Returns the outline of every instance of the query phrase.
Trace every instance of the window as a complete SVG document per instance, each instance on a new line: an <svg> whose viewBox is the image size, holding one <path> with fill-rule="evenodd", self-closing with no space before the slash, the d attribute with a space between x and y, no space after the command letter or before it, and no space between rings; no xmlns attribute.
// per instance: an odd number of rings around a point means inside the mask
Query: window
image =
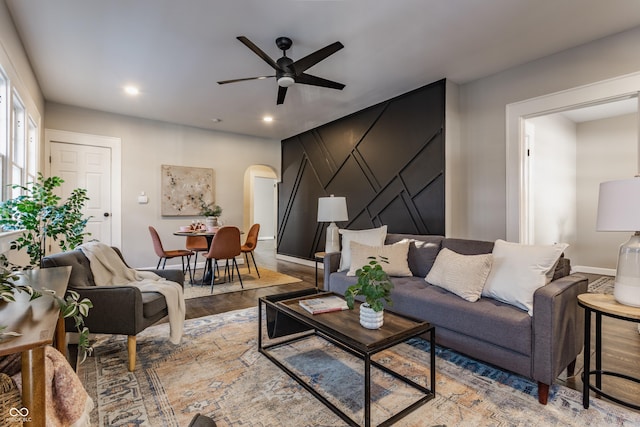
<svg viewBox="0 0 640 427"><path fill-rule="evenodd" d="M20 189L11 189L8 184L26 185L35 181L38 169L39 125L38 121L33 118L30 113L38 114L35 108L28 107L19 94L18 90L11 82L4 70L0 66L0 198L3 200L21 195Z"/></svg>
<svg viewBox="0 0 640 427"><path fill-rule="evenodd" d="M5 186L4 171L5 168L3 167L6 156L8 136L9 134L7 121L8 122L9 113L7 97L8 91L8 79L0 66L0 198L4 199L3 195Z"/></svg>
<svg viewBox="0 0 640 427"><path fill-rule="evenodd" d="M25 185L24 179L26 143L26 130L25 121L26 112L23 104L15 92L13 93L12 100L13 107L12 126L11 163L10 167L11 173L11 184ZM12 189L10 198L13 198L20 195L20 189Z"/></svg>

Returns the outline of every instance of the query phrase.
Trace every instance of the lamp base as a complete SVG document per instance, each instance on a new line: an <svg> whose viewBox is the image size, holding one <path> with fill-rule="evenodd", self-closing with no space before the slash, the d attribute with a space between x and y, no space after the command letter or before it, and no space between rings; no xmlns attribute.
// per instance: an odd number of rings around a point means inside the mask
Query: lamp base
<svg viewBox="0 0 640 427"><path fill-rule="evenodd" d="M615 282L614 293L614 299L621 304L636 307L640 307L640 285L632 285Z"/></svg>
<svg viewBox="0 0 640 427"><path fill-rule="evenodd" d="M339 234L338 230L339 230L335 222L331 222L329 226L327 227L326 231L326 235L325 252L327 253L336 252L340 252Z"/></svg>
<svg viewBox="0 0 640 427"><path fill-rule="evenodd" d="M637 307L640 307L640 233L636 232L629 240L620 246L614 289L614 298L621 304Z"/></svg>

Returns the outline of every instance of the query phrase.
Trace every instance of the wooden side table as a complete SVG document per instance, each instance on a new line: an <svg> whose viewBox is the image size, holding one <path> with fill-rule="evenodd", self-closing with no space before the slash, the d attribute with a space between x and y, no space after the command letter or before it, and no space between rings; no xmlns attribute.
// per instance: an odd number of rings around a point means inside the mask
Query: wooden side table
<svg viewBox="0 0 640 427"><path fill-rule="evenodd" d="M52 297L46 295L31 301L25 293L16 294L16 301L3 305L0 309L0 324L7 326L7 331L13 331L21 333L19 337L7 338L0 340L0 356L21 352L22 362L21 374L22 378L22 402L27 411L23 416L28 420L23 424L35 427L44 427L46 423L45 398L45 346L52 344L55 333L56 341L56 347L65 355L66 347L63 319L59 316L59 309ZM46 289L55 291L56 295L64 297L72 267L54 267L56 268L38 269L22 272L18 283L31 285L35 289L39 291Z"/></svg>
<svg viewBox="0 0 640 427"><path fill-rule="evenodd" d="M593 390L600 395L617 403L640 411L640 404L625 401L602 391L602 376L612 376L640 384L640 379L624 374L602 369L602 316L606 316L636 323L640 323L640 308L619 304L612 295L585 293L578 296L578 304L585 309L585 323L584 336L585 346L584 350L583 397L583 405L584 409L589 409L589 390ZM595 313L595 370L591 370L590 350L591 346L591 313ZM591 375L595 376L595 386L590 383Z"/></svg>

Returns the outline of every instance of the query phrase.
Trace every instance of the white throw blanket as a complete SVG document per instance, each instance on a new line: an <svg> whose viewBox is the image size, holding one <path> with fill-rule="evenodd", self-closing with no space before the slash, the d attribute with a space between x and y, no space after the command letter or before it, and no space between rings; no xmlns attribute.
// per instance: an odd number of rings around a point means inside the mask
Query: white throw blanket
<svg viewBox="0 0 640 427"><path fill-rule="evenodd" d="M134 270L125 264L113 248L103 243L93 241L84 244L79 247L90 262L90 266L97 286L114 286L131 285L140 288L141 292L159 292L165 297L167 304L170 328L170 341L174 344L179 344L183 333L185 314L185 304L182 286L175 282L169 281L151 272Z"/></svg>

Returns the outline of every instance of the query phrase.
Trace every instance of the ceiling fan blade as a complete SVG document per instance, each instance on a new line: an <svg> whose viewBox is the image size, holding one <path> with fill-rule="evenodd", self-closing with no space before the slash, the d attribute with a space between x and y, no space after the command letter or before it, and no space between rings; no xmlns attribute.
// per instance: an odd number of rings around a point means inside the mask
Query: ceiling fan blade
<svg viewBox="0 0 640 427"><path fill-rule="evenodd" d="M273 78L275 77L275 75L272 75L268 76L262 76L243 78L235 79L219 81L217 83L222 85L223 84L233 83L243 81L260 79Z"/></svg>
<svg viewBox="0 0 640 427"><path fill-rule="evenodd" d="M336 42L331 44L296 61L291 65L296 75L301 75L304 71L326 58L344 47L342 43Z"/></svg>
<svg viewBox="0 0 640 427"><path fill-rule="evenodd" d="M283 104L287 91L288 88L279 86L278 89L277 101L277 105Z"/></svg>
<svg viewBox="0 0 640 427"><path fill-rule="evenodd" d="M299 76L295 76L295 82L298 83L323 87L341 90L345 87L345 85L337 82L325 79L319 77L304 73Z"/></svg>
<svg viewBox="0 0 640 427"><path fill-rule="evenodd" d="M264 52L252 42L244 36L238 36L237 39L243 43L257 55L270 65L270 66L276 70L280 70L280 68L275 61Z"/></svg>

